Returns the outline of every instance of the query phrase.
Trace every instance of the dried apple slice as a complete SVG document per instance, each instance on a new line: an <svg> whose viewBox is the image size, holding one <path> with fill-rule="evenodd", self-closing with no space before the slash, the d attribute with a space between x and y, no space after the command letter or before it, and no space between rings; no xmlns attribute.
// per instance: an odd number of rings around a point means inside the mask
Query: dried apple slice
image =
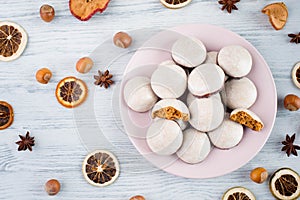
<svg viewBox="0 0 300 200"><path fill-rule="evenodd" d="M268 5L263 8L262 13L263 13L269 16L269 20L272 26L277 30L281 30L285 25L287 21L288 15L288 10L286 6L283 2L279 2L277 3L273 3Z"/></svg>
<svg viewBox="0 0 300 200"><path fill-rule="evenodd" d="M72 14L74 16L80 20L82 21L86 21L90 19L96 12L98 12L102 13L107 7L110 1L111 0L70 0L69 3L69 7Z"/></svg>

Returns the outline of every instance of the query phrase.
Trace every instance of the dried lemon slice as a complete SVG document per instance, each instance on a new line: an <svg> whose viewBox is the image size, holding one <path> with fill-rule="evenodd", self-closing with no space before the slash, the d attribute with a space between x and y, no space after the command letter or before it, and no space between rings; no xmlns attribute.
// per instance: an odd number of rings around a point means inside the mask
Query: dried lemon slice
<svg viewBox="0 0 300 200"><path fill-rule="evenodd" d="M288 168L281 168L274 173L270 179L269 185L270 189L271 192L276 199L289 200L295 200L299 198L300 196L300 179L299 174L292 170Z"/></svg>
<svg viewBox="0 0 300 200"><path fill-rule="evenodd" d="M101 187L107 186L111 184L118 178L120 169L119 168L119 164L117 159L111 152L103 150L97 150L87 155L83 163L82 170L84 177L87 181L89 183L92 185L96 186Z"/></svg>
<svg viewBox="0 0 300 200"><path fill-rule="evenodd" d="M4 22L0 22L0 61L11 61L17 59L23 52L26 47L27 43L27 34L23 28L19 25L15 23L11 22L3 21Z"/></svg>
<svg viewBox="0 0 300 200"><path fill-rule="evenodd" d="M86 84L81 80L74 77L66 77L59 82L56 89L56 97L59 103L64 106L68 108L73 108L80 105L80 104L84 102L87 96L88 90Z"/></svg>
<svg viewBox="0 0 300 200"><path fill-rule="evenodd" d="M173 9L178 9L186 6L190 3L191 3L192 0L160 0L160 1L165 7Z"/></svg>
<svg viewBox="0 0 300 200"><path fill-rule="evenodd" d="M269 20L273 27L277 30L281 30L285 25L287 21L288 15L288 10L286 6L283 2L279 2L277 3L273 3L266 6L262 9L262 13L263 13L269 16Z"/></svg>
<svg viewBox="0 0 300 200"><path fill-rule="evenodd" d="M222 198L222 200L239 200L237 199L244 200L254 200L256 199L253 193L249 190L243 187L233 187L226 191Z"/></svg>
<svg viewBox="0 0 300 200"><path fill-rule="evenodd" d="M6 102L2 101L0 101L0 130L2 130L8 128L13 122L14 117L13 110L12 106Z"/></svg>
<svg viewBox="0 0 300 200"><path fill-rule="evenodd" d="M292 79L295 85L299 88L300 88L300 62L297 62L292 71Z"/></svg>

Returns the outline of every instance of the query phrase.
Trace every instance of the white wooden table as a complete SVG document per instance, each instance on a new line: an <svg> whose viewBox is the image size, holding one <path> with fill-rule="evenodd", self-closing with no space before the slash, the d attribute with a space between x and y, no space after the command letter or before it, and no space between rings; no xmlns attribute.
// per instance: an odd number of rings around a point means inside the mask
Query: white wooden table
<svg viewBox="0 0 300 200"><path fill-rule="evenodd" d="M267 183L260 185L251 182L248 177L251 169L260 166L267 168L271 172L283 166L291 167L300 173L299 157L287 157L281 150L281 141L285 138L285 134L297 133L296 143L300 144L300 112L290 112L283 109L282 100L287 93L294 93L300 95L299 89L294 86L290 77L290 73L293 66L300 58L300 45L289 43L288 33L299 33L300 17L299 13L300 5L298 0L289 0L284 1L289 8L289 19L284 29L280 31L273 30L268 21L268 17L259 12L265 5L274 1L262 0L243 0L237 4L239 10L234 12L230 15L221 11L217 0L194 0L192 4L183 9L177 10L169 10L162 6L158 0L112 0L107 10L102 14L97 14L90 20L86 22L79 21L70 14L67 0L58 0L38 1L34 0L20 1L14 0L6 1L2 0L0 8L0 20L9 20L17 22L25 28L29 36L29 43L23 55L17 61L6 63L0 62L0 99L7 101L15 108L15 121L10 128L0 132L0 199L18 199L27 200L56 199L71 200L80 199L91 200L101 199L105 200L128 199L135 194L143 194L148 200L169 199L188 199L215 200L220 199L224 191L230 187L239 185L250 188L260 200L274 199L270 194ZM90 73L84 76L76 73L75 64L80 57L88 55L100 44L104 41L111 38L114 33L121 30L130 31L141 28L166 28L187 23L204 23L218 25L234 31L252 43L261 53L271 68L276 84L278 95L278 112L274 128L268 141L259 154L245 166L234 172L224 176L212 179L194 180L177 177L159 170L152 166L139 155L131 143L125 135L111 135L114 148L110 149L118 156L121 166L121 174L117 181L111 186L104 188L96 188L88 184L84 179L81 172L81 164L87 152L78 135L78 125L75 119L73 110L66 109L57 103L54 93L57 82L62 78L68 75L78 76L90 83L92 88L92 75L96 73L97 67ZM107 91L97 88L95 95L107 95L107 99L95 109L98 114L97 118L102 119L98 125L88 120L83 122L89 127L100 126L104 130L109 130L113 134L120 130L116 127L114 117L106 108L111 100L111 91ZM33 152L18 152L15 142L19 139L17 134L25 134L28 129L35 138L36 142ZM39 7L45 3L53 5L56 11L56 17L52 23L44 23L39 16ZM51 178L57 178L62 184L61 192L55 197L48 197L43 188L44 183ZM48 85L41 85L35 81L35 72L42 67L49 67L53 72L53 78ZM120 62L118 70L114 68L114 73L119 80L127 62Z"/></svg>

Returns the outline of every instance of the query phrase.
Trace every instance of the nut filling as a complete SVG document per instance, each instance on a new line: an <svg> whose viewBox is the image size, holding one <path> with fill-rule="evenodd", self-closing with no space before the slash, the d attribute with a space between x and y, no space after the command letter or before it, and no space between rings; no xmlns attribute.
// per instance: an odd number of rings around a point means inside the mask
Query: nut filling
<svg viewBox="0 0 300 200"><path fill-rule="evenodd" d="M253 130L258 131L260 131L263 127L264 125L259 121L255 120L252 116L245 112L238 112L238 113L231 115L230 118L232 120L248 127Z"/></svg>
<svg viewBox="0 0 300 200"><path fill-rule="evenodd" d="M70 81L72 82L65 82L63 86L60 87L60 95L64 101L66 101L70 103L74 102L79 100L82 93L83 92L79 84L78 84L74 81Z"/></svg>
<svg viewBox="0 0 300 200"><path fill-rule="evenodd" d="M173 107L169 106L168 107L162 108L158 110L153 113L153 118L157 117L166 119L171 120L179 120L179 119L184 121L188 121L189 119L189 115L185 113L183 113Z"/></svg>
<svg viewBox="0 0 300 200"><path fill-rule="evenodd" d="M103 184L112 180L112 179L116 174L116 168L115 164L113 160L108 154L99 152L94 155L91 156L87 161L86 168L85 172L86 171L88 178L94 182L94 183Z"/></svg>
<svg viewBox="0 0 300 200"><path fill-rule="evenodd" d="M10 57L17 52L21 43L22 35L22 33L17 29L12 26L6 25L2 25L4 26L0 26L0 55L2 55L4 57Z"/></svg>
<svg viewBox="0 0 300 200"><path fill-rule="evenodd" d="M239 192L235 192L237 193L233 193L233 194L229 196L227 200L251 200L245 193Z"/></svg>
<svg viewBox="0 0 300 200"><path fill-rule="evenodd" d="M275 185L276 190L282 195L285 196L292 196L297 191L298 183L294 176L288 174L284 174L286 175L283 175L279 178L276 180Z"/></svg>

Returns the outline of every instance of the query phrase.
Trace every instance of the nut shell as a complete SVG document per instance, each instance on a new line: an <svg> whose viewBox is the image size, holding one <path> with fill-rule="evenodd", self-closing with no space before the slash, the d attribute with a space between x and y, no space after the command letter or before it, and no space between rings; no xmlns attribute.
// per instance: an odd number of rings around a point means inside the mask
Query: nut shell
<svg viewBox="0 0 300 200"><path fill-rule="evenodd" d="M145 200L145 198L143 196L139 195L135 196L134 196L129 199L131 200Z"/></svg>
<svg viewBox="0 0 300 200"><path fill-rule="evenodd" d="M80 73L84 74L89 72L92 68L94 64L93 60L91 58L87 57L82 57L84 58L81 58L77 61L76 66L76 70Z"/></svg>
<svg viewBox="0 0 300 200"><path fill-rule="evenodd" d="M47 84L50 80L52 77L52 72L47 68L41 68L43 69L39 69L36 73L36 79L39 83L43 84Z"/></svg>
<svg viewBox="0 0 300 200"><path fill-rule="evenodd" d="M54 19L55 15L55 11L53 7L50 5L44 4L46 5L42 5L40 8L40 16L42 20L46 22L50 22Z"/></svg>
<svg viewBox="0 0 300 200"><path fill-rule="evenodd" d="M297 96L293 94L289 94L285 97L284 102L284 107L289 110L292 111L297 111L300 107L300 98Z"/></svg>
<svg viewBox="0 0 300 200"><path fill-rule="evenodd" d="M48 180L45 185L45 189L48 194L52 196L57 194L60 190L61 185L60 185L59 181L55 179L50 179L52 180Z"/></svg>
<svg viewBox="0 0 300 200"><path fill-rule="evenodd" d="M266 181L268 177L268 173L266 169L261 167L259 167L254 169L253 169L250 174L250 179L255 182L260 184Z"/></svg>
<svg viewBox="0 0 300 200"><path fill-rule="evenodd" d="M119 32L114 35L113 41L115 45L121 48L127 48L131 45L132 41L132 40L131 36L127 33L123 32Z"/></svg>

